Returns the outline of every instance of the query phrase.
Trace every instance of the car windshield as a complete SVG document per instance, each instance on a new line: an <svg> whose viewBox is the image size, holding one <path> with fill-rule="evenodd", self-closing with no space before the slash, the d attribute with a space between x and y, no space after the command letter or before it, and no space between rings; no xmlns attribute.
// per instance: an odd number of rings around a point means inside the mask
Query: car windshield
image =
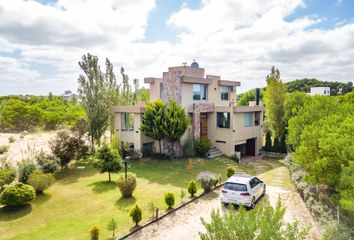
<svg viewBox="0 0 354 240"><path fill-rule="evenodd" d="M247 186L244 184L233 183L227 182L226 184L225 182L224 189L235 191L247 191Z"/></svg>

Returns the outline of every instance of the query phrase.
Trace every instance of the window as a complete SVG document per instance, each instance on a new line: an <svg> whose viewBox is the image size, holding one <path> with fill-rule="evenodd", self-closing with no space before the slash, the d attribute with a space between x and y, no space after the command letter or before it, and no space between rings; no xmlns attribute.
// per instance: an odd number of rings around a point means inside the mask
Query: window
<svg viewBox="0 0 354 240"><path fill-rule="evenodd" d="M160 83L160 99L163 99L163 89L164 91L163 87L163 83Z"/></svg>
<svg viewBox="0 0 354 240"><path fill-rule="evenodd" d="M259 184L260 183L262 182L257 178L252 178L254 179L250 180L250 184L251 188L253 188Z"/></svg>
<svg viewBox="0 0 354 240"><path fill-rule="evenodd" d="M255 117L254 126L258 126L260 123L260 112L255 112Z"/></svg>
<svg viewBox="0 0 354 240"><path fill-rule="evenodd" d="M252 112L245 112L244 115L244 127L248 127L252 126L253 114Z"/></svg>
<svg viewBox="0 0 354 240"><path fill-rule="evenodd" d="M134 130L134 114L132 113L122 113L122 130L125 131L130 131Z"/></svg>
<svg viewBox="0 0 354 240"><path fill-rule="evenodd" d="M193 100L207 100L207 85L203 84L193 84Z"/></svg>
<svg viewBox="0 0 354 240"><path fill-rule="evenodd" d="M220 86L221 101L222 100L228 101L229 100L229 96L230 88L227 86Z"/></svg>
<svg viewBox="0 0 354 240"><path fill-rule="evenodd" d="M236 191L247 191L247 186L244 184L232 183L229 182L225 183L225 184L223 188L227 190Z"/></svg>
<svg viewBox="0 0 354 240"><path fill-rule="evenodd" d="M217 127L220 128L230 128L230 113L228 112L218 112L217 115Z"/></svg>

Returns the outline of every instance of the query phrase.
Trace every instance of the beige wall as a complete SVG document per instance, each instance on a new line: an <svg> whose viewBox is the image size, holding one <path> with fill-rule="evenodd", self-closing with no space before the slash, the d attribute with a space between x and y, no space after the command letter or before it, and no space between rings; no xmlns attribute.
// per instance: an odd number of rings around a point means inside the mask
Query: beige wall
<svg viewBox="0 0 354 240"><path fill-rule="evenodd" d="M151 83L150 86L150 100L151 102L157 99L160 99L160 84L162 81L161 79L155 78L154 83Z"/></svg>

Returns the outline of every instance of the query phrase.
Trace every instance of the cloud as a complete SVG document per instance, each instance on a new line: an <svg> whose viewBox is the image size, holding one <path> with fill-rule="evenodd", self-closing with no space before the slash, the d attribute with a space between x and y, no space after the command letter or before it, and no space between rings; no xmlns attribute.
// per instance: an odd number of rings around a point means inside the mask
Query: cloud
<svg viewBox="0 0 354 240"><path fill-rule="evenodd" d="M192 9L185 3L166 20L167 26L176 30L178 40L175 44L165 41L145 42L145 33L150 15L156 4L154 0L106 0L102 1L86 0L60 0L51 4L44 4L34 1L0 0L0 61L5 62L0 70L0 94L23 92L45 94L50 91L58 94L67 89L77 90L77 80L80 70L77 63L83 54L89 52L96 55L103 61L107 56L113 63L119 78L119 66L124 66L130 77L142 79L148 76L161 77L163 72L170 66L180 65L184 62L196 58L201 67L205 67L207 74L221 75L225 79L241 81L239 92L252 88L265 85L265 77L273 64L280 69L283 80L288 81L305 77L316 77L323 80L333 80L346 81L353 80L354 36L354 24L346 22L339 24L334 29L321 29L317 26L324 20L324 16L312 15L298 17L292 20L287 20L297 9L306 7L304 1L262 0L203 0L199 9ZM32 67L32 63L53 66L53 73L48 75ZM20 58L1 57L1 52L12 52L18 49L21 53ZM10 83L10 76L17 80ZM22 81L28 85L17 84Z"/></svg>

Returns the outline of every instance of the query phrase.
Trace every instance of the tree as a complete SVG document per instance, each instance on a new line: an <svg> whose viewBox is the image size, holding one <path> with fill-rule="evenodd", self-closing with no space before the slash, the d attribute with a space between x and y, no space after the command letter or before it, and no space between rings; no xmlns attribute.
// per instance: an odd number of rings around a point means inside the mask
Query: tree
<svg viewBox="0 0 354 240"><path fill-rule="evenodd" d="M108 125L110 113L110 108L113 102L112 92L117 88L112 65L107 58L106 61L106 74L103 74L98 63L98 57L89 54L82 56L82 61L78 63L85 75L80 75L78 80L79 86L78 90L80 99L88 117L88 127L91 143L91 151L94 152L94 147L95 141L99 146L101 137L102 137Z"/></svg>
<svg viewBox="0 0 354 240"><path fill-rule="evenodd" d="M142 116L141 131L147 136L159 141L159 152L162 153L161 141L164 137L165 131L163 127L164 126L165 116L166 105L165 104L162 100L159 99L151 103L148 103L146 108Z"/></svg>
<svg viewBox="0 0 354 240"><path fill-rule="evenodd" d="M299 229L297 222L286 225L283 219L286 209L281 207L280 197L278 199L277 205L274 209L267 200L266 202L256 210L248 211L241 205L238 210L237 214L234 213L232 205L230 205L230 209L228 213L220 214L219 210L213 210L211 216L211 223L207 223L203 218L201 220L206 229L206 233L199 233L201 240L213 240L217 239L230 240L251 240L255 239L257 240L270 239L289 240L287 239L300 240L305 239L308 233L308 228L303 229Z"/></svg>
<svg viewBox="0 0 354 240"><path fill-rule="evenodd" d="M164 116L163 126L164 134L165 138L172 143L172 147L171 151L173 155L175 152L173 148L175 143L180 140L180 139L186 130L188 126L189 122L189 119L186 114L184 108L178 105L177 104L174 100L172 100L166 109L166 112Z"/></svg>
<svg viewBox="0 0 354 240"><path fill-rule="evenodd" d="M195 181L193 180L191 180L188 184L188 193L190 193L191 197L195 197L194 196L197 191L197 185Z"/></svg>
<svg viewBox="0 0 354 240"><path fill-rule="evenodd" d="M238 102L237 101L237 105L248 105L250 101L256 101L256 89L252 89L243 93L239 94L239 98L240 98ZM260 100L262 100L264 96L264 93L265 89L263 88L264 89L260 89Z"/></svg>
<svg viewBox="0 0 354 240"><path fill-rule="evenodd" d="M105 142L98 150L96 154L97 161L95 163L96 168L102 173L107 172L109 177L109 182L111 182L111 172L116 172L120 171L122 162L121 159L120 155L117 153L119 152L113 151Z"/></svg>
<svg viewBox="0 0 354 240"><path fill-rule="evenodd" d="M115 237L115 231L117 227L117 222L112 218L110 222L108 223L107 228L108 230L112 231L112 237Z"/></svg>
<svg viewBox="0 0 354 240"><path fill-rule="evenodd" d="M264 150L269 152L272 151L272 144L271 133L272 132L268 131L266 133L266 140L264 148Z"/></svg>
<svg viewBox="0 0 354 240"><path fill-rule="evenodd" d="M267 123L273 135L273 137L277 138L283 136L285 132L285 127L284 114L285 110L284 105L286 94L286 87L280 78L280 71L273 66L270 73L266 79L267 83L267 87L264 96L264 101L266 108L265 115Z"/></svg>
<svg viewBox="0 0 354 240"><path fill-rule="evenodd" d="M135 207L133 207L130 211L130 216L135 224L135 226L138 226L138 224L142 219L142 211L140 207L136 204Z"/></svg>

